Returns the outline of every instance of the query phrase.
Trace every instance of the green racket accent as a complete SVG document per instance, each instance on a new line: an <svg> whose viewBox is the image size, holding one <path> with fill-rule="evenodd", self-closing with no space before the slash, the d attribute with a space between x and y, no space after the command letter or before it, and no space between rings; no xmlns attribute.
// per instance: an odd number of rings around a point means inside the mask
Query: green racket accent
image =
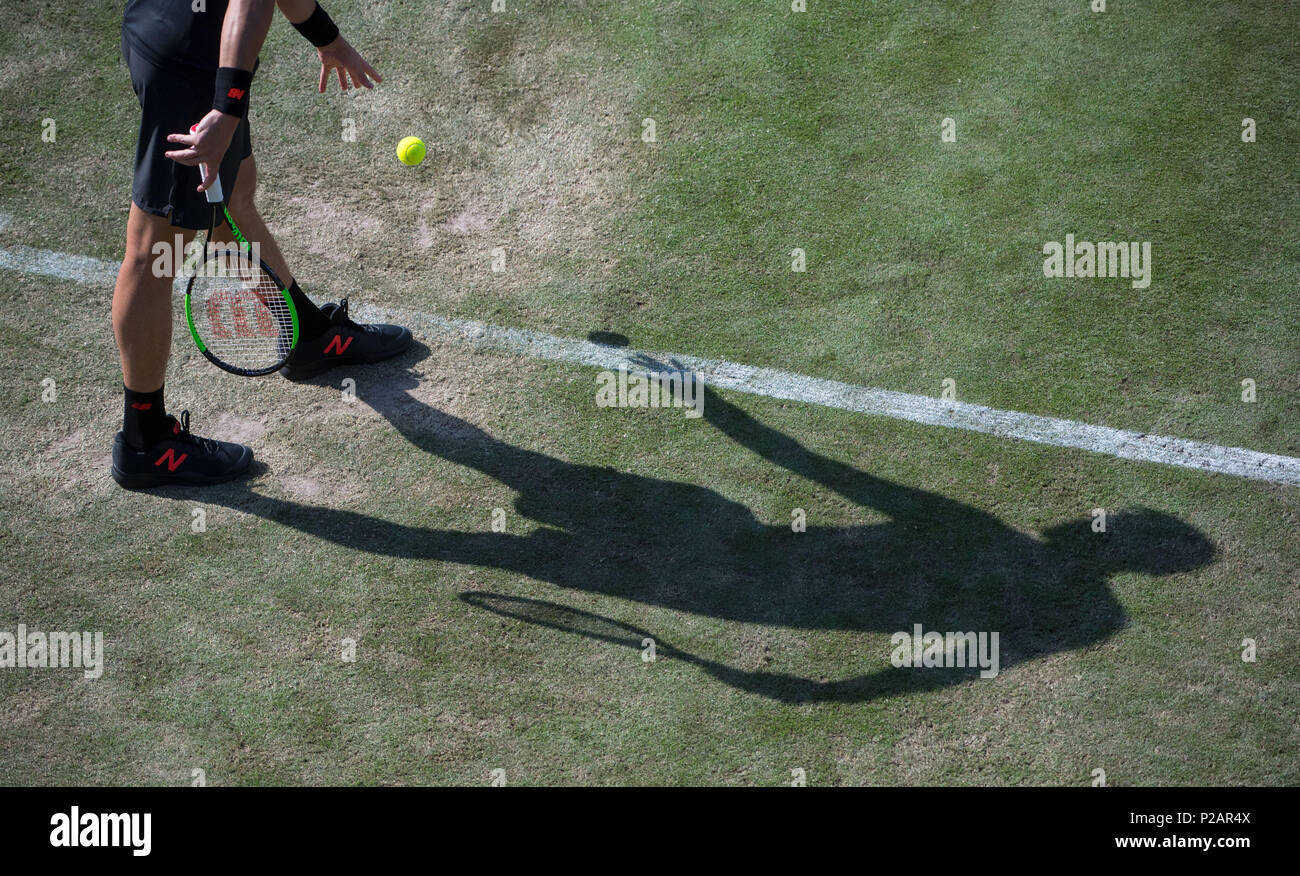
<svg viewBox="0 0 1300 876"><path fill-rule="evenodd" d="M190 296L187 294L184 299L184 311L188 327L191 333L192 337L200 351L206 353L207 349L195 326L192 313L191 302ZM293 314L294 326L294 337L296 343L297 333L297 320L296 313Z"/></svg>
<svg viewBox="0 0 1300 876"><path fill-rule="evenodd" d="M229 227L235 239L239 242L246 252L251 251L251 245L243 235L234 222L224 202L222 208L223 213Z"/></svg>
<svg viewBox="0 0 1300 876"><path fill-rule="evenodd" d="M287 290L282 290L281 294L285 301L289 311L291 318L293 333L291 346L296 348L299 338L299 322L296 309Z"/></svg>

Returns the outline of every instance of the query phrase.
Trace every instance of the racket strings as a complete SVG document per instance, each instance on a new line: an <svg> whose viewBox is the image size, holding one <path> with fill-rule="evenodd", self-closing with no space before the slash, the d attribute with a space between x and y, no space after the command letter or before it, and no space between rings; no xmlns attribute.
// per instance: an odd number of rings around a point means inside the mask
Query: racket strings
<svg viewBox="0 0 1300 876"><path fill-rule="evenodd" d="M249 370L268 368L283 361L291 350L293 331L293 315L281 289L261 267L236 248L223 248L209 254L194 277L190 293L190 307L195 330L213 356L230 365Z"/></svg>

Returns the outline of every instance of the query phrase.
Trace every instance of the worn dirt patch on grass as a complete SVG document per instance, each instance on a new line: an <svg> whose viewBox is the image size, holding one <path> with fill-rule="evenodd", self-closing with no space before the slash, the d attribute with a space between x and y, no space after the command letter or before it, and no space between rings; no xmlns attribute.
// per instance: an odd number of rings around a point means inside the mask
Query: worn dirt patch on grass
<svg viewBox="0 0 1300 876"><path fill-rule="evenodd" d="M254 444L262 438L266 431L266 423L265 419L244 417L224 410L214 420L211 427L211 433L213 437L218 437L222 440L231 441L246 444Z"/></svg>
<svg viewBox="0 0 1300 876"><path fill-rule="evenodd" d="M322 148L319 161L343 161L351 178L363 172L365 185L338 185L326 199L285 194L320 183L310 162L291 162L278 153L267 157L276 183L264 187L268 213L293 265L295 255L315 257L302 271L312 279L326 274L331 286L376 287L456 302L469 295L499 297L567 277L556 272L560 261L582 260L606 275L616 267L617 240L607 238L612 220L631 211L639 200L626 172L639 157L628 84L605 72L599 77L571 69L571 58L581 49L548 30L543 39L531 29L550 27L543 19L484 24L480 9L446 4L415 22L421 51L436 70L418 81L397 68L384 84L348 103L345 111L358 122L358 143ZM391 144L410 134L422 136L429 150L424 163L411 169L397 164ZM380 10L386 27L412 27L400 20L401 10ZM505 250L505 271L493 271L494 249ZM390 56L404 58L403 50L389 49Z"/></svg>

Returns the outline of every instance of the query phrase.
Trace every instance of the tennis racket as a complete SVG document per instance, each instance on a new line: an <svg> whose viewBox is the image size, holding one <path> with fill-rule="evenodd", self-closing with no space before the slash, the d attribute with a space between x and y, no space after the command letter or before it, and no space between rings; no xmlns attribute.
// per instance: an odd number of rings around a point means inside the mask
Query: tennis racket
<svg viewBox="0 0 1300 876"><path fill-rule="evenodd" d="M226 204L220 180L214 171L214 178L205 193L211 208L211 219L203 254L188 282L184 302L184 311L189 330L199 350L217 367L239 376L258 376L275 372L286 364L298 341L298 318L290 295L274 272L255 255L255 250L238 229ZM212 240L219 212L225 217L236 243L217 243Z"/></svg>

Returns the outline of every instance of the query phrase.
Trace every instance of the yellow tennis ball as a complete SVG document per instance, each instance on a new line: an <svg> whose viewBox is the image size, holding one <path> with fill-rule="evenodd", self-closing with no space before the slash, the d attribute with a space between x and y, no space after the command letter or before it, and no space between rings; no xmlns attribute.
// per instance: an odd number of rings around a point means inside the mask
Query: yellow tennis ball
<svg viewBox="0 0 1300 876"><path fill-rule="evenodd" d="M417 165L424 160L426 152L425 144L419 138L412 136L407 136L398 143L396 150L397 156L402 163L409 166Z"/></svg>

